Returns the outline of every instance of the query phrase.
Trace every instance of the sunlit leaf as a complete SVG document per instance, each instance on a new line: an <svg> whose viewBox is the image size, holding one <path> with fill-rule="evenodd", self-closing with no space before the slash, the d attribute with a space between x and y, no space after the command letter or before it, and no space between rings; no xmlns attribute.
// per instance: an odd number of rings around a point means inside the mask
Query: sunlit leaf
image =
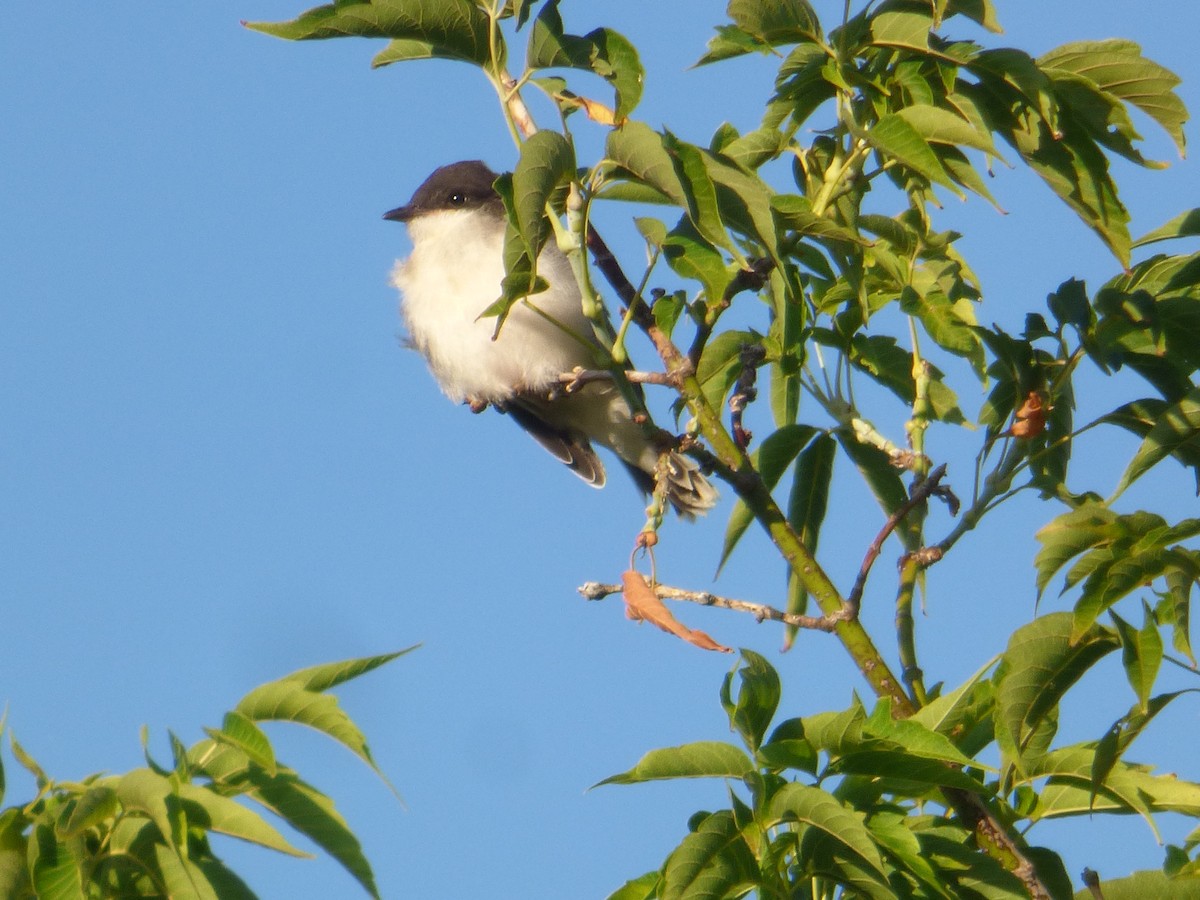
<svg viewBox="0 0 1200 900"><path fill-rule="evenodd" d="M1128 681L1138 699L1141 712L1148 713L1148 705L1163 658L1163 645L1157 622L1149 608L1143 604L1145 620L1141 629L1135 629L1110 610L1122 647L1122 660Z"/></svg>
<svg viewBox="0 0 1200 900"><path fill-rule="evenodd" d="M1086 77L1103 89L1136 106L1153 119L1167 132L1182 155L1186 147L1182 127L1187 118L1187 111L1173 89L1182 81L1175 74L1158 64L1142 56L1140 47L1132 41L1120 39L1069 43L1038 57L1038 65L1047 69L1063 69Z"/></svg>
<svg viewBox="0 0 1200 900"><path fill-rule="evenodd" d="M114 785L116 796L124 810L144 813L153 823L167 846L172 847L181 855L186 855L186 844L184 838L185 822L175 789L170 780L148 769L135 769L119 778Z"/></svg>
<svg viewBox="0 0 1200 900"><path fill-rule="evenodd" d="M80 862L67 843L56 841L52 827L40 823L34 827L30 840L29 867L30 878L38 900L83 900L87 896L84 891Z"/></svg>
<svg viewBox="0 0 1200 900"><path fill-rule="evenodd" d="M741 649L740 671L737 665L726 676L721 687L721 702L730 720L730 724L742 737L749 750L757 751L776 711L781 696L781 683L777 672L761 655L746 649ZM736 672L739 682L737 700L733 700L731 690Z"/></svg>
<svg viewBox="0 0 1200 900"><path fill-rule="evenodd" d="M294 773L281 771L273 777L253 769L249 774L253 797L319 846L337 860L374 899L379 897L370 865L363 854L360 843L328 797L302 781Z"/></svg>
<svg viewBox="0 0 1200 900"><path fill-rule="evenodd" d="M737 896L758 881L759 871L753 856L741 835L732 813L722 810L706 817L692 833L688 834L668 858L664 866L660 900L698 900L705 897L711 898Z"/></svg>
<svg viewBox="0 0 1200 900"><path fill-rule="evenodd" d="M898 114L887 113L862 135L878 151L885 161L892 160L898 162L932 182L948 188L959 197L965 196L946 171L926 138L904 118Z"/></svg>
<svg viewBox="0 0 1200 900"><path fill-rule="evenodd" d="M767 437L751 456L756 470L768 489L773 489L800 452L818 432L813 426L795 424L780 428ZM718 568L719 572L753 520L753 514L745 503L739 499L730 515Z"/></svg>
<svg viewBox="0 0 1200 900"><path fill-rule="evenodd" d="M247 717L235 711L231 711L225 715L221 729L205 729L210 737L238 748L252 761L270 774L274 774L276 767L274 752L266 735Z"/></svg>
<svg viewBox="0 0 1200 900"><path fill-rule="evenodd" d="M114 816L120 808L117 793L110 784L102 783L91 786L79 796L69 818L58 829L58 836L65 839L76 837L87 829L100 824Z"/></svg>
<svg viewBox="0 0 1200 900"><path fill-rule="evenodd" d="M1138 247L1165 240L1200 235L1200 207L1183 213L1175 217L1166 223L1134 241L1133 246Z"/></svg>
<svg viewBox="0 0 1200 900"><path fill-rule="evenodd" d="M1193 459L1200 453L1200 388L1195 388L1177 402L1160 410L1156 422L1146 434L1144 440L1123 474L1115 493L1119 494L1151 468L1167 456L1173 455L1182 460Z"/></svg>
<svg viewBox="0 0 1200 900"><path fill-rule="evenodd" d="M189 825L196 826L233 837L297 857L310 857L311 855L299 850L292 845L271 825L258 814L230 798L222 796L207 788L191 783L183 783L179 785L179 796L187 812Z"/></svg>
<svg viewBox="0 0 1200 900"><path fill-rule="evenodd" d="M797 783L787 783L776 792L766 812L768 822L798 821L825 832L831 838L851 851L869 865L881 882L886 883L886 871L877 846L860 815L842 806L834 796L820 789Z"/></svg>
<svg viewBox="0 0 1200 900"><path fill-rule="evenodd" d="M417 57L403 55L403 50L413 51L423 46L429 50L428 55L461 60L483 65L491 58L488 17L477 5L467 0L337 0L337 2L313 8L290 22L247 22L246 27L271 35L292 40L324 39L351 36L395 39L400 45L376 64Z"/></svg>
<svg viewBox="0 0 1200 900"><path fill-rule="evenodd" d="M1063 694L1097 662L1120 645L1112 633L1097 628L1090 631L1078 641L1072 642L1073 617L1068 613L1051 613L1017 629L1011 636L994 678L996 685L996 737L1009 762L1024 766L1023 755L1031 737L1043 719L1054 711Z"/></svg>
<svg viewBox="0 0 1200 900"><path fill-rule="evenodd" d="M741 778L754 770L753 763L743 750L725 742L701 741L674 747L653 750L644 755L635 766L627 771L602 780L597 786L608 784L632 784L657 780L706 777Z"/></svg>

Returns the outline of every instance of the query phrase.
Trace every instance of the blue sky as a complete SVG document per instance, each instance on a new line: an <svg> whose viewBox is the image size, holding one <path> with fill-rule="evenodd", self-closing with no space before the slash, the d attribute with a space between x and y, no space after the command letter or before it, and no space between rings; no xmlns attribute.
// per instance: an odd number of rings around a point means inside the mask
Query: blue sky
<svg viewBox="0 0 1200 900"><path fill-rule="evenodd" d="M168 727L192 743L251 687L302 666L424 643L423 648L340 692L408 809L345 751L298 729L272 728L279 755L332 795L363 841L384 897L598 897L662 861L693 811L725 802L720 782L586 789L654 747L728 736L716 691L731 662L625 620L618 600L587 605L574 591L585 580L617 580L642 519L642 501L618 473L604 492L590 491L501 416L473 416L442 398L415 353L404 350L389 269L409 248L402 228L379 219L440 163L477 156L508 169L515 155L487 83L465 65L437 62L370 70L368 41L292 44L243 30L238 21L292 18L304 0L214 0L201 4L70 4L56 16L10 16L0 38L3 123L0 135L0 598L0 697L19 741L59 779L139 766L138 728L147 724L163 757ZM562 5L569 29L611 25L638 44L648 75L640 117L702 144L725 118L750 128L770 88L770 68L757 59L689 72L722 14L723 3L621 3ZM1117 270L1101 244L1030 175L1000 170L993 189L1009 214L949 199L943 222L971 232L964 249L986 287L981 320L1012 324L1070 275L1100 282ZM1001 647L1011 628L1033 615L1032 531L1059 511L1030 500L1004 509L996 533L971 539L930 574L929 615L918 624L930 681L960 682ZM1039 53L1067 40L1125 36L1186 79L1180 91L1193 113L1200 108L1194 48L1200 14L1189 5L1064 3L998 5L1006 36L982 38ZM780 633L728 612L685 608L679 615L726 644L759 649L781 668L787 716L845 707L865 687L831 638L803 634L791 655L779 656ZM729 500L704 522L669 522L657 560L664 582L778 604L783 572L756 534L712 586ZM1038 828L1031 837L1064 850L1071 873L1088 864L1108 877L1161 862L1145 824L1131 819ZM1115 165L1138 234L1197 203L1200 177L1147 122L1150 155L1173 162L1164 174ZM225 841L218 848L264 898L354 896L354 883L331 861L297 862ZM837 581L848 584L878 523L849 482L835 498L820 557ZM1139 754L1196 780L1196 704L1182 701L1165 714ZM1095 736L1128 706L1114 660L1110 681L1066 711L1081 723L1073 739ZM1142 497L1179 516L1196 513L1188 477L1176 470L1141 487ZM1112 483L1136 445L1118 442L1081 450L1081 465ZM868 592L865 617L886 638L890 561L884 558ZM931 440L966 487L972 442L937 430ZM635 263L639 252L627 218L605 221L608 238ZM33 792L6 755L10 804ZM831 21L841 4L816 4Z"/></svg>

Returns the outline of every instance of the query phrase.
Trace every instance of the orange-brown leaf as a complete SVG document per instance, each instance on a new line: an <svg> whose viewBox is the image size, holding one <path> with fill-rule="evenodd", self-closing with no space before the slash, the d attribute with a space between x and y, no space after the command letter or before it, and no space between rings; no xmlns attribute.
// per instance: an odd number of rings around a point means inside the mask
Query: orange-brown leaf
<svg viewBox="0 0 1200 900"><path fill-rule="evenodd" d="M1020 408L1016 411L1014 423L1007 434L1017 438L1033 438L1043 433L1045 429L1047 408L1041 394L1035 391L1031 391Z"/></svg>
<svg viewBox="0 0 1200 900"><path fill-rule="evenodd" d="M628 570L622 574L623 592L627 617L635 621L648 621L660 628L702 649L724 652L732 652L731 648L719 644L704 632L688 628L677 620L673 616L641 574L633 570Z"/></svg>

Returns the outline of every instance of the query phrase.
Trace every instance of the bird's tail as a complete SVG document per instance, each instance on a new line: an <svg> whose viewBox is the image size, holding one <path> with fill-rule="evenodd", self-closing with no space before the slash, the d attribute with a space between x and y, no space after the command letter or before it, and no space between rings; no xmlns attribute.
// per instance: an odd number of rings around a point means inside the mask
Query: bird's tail
<svg viewBox="0 0 1200 900"><path fill-rule="evenodd" d="M664 459L667 497L671 505L681 517L689 520L706 513L715 506L719 496L717 491L708 480L694 460L677 451L669 451ZM626 466L641 489L648 494L655 490L655 479L654 475L631 463L626 462Z"/></svg>
<svg viewBox="0 0 1200 900"><path fill-rule="evenodd" d="M718 499L718 493L702 472L694 460L676 451L670 451L667 456L666 464L667 472L667 496L672 505L681 516L690 519L704 514L715 505Z"/></svg>

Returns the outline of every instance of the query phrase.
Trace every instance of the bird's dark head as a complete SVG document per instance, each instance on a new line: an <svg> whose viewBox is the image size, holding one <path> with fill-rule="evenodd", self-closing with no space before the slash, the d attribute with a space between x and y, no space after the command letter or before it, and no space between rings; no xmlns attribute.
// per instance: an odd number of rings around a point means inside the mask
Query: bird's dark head
<svg viewBox="0 0 1200 900"><path fill-rule="evenodd" d="M470 160L453 163L436 169L418 188L409 203L385 213L383 218L391 221L408 222L422 215L434 212L461 209L468 210L494 206L498 212L501 208L501 201L493 186L498 176L480 160Z"/></svg>

